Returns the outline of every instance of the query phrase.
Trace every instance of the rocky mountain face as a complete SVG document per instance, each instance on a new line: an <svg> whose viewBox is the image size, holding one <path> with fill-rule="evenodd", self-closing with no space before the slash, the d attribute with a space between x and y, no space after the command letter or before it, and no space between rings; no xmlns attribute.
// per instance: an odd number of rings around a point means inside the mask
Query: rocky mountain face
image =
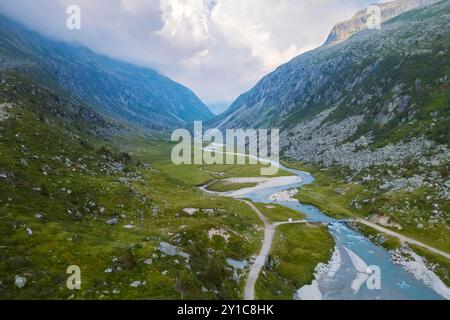
<svg viewBox="0 0 450 320"><path fill-rule="evenodd" d="M295 58L261 80L254 88L240 96L225 113L218 117L211 125L221 128L281 128L282 155L321 168L327 172L340 171L339 182L360 185L373 199L403 199L394 205L390 205L380 200L377 206L373 205L369 212L385 212L415 230L423 225L433 227L432 221L445 222L448 216L450 193L450 21L450 1L442 1L435 4L409 11L387 21L380 30L365 30L340 43L330 46L324 46ZM420 204L413 210L409 202L412 196ZM355 199L359 210L360 199Z"/></svg>
<svg viewBox="0 0 450 320"><path fill-rule="evenodd" d="M368 28L368 20L371 15L367 10L363 10L356 13L350 20L339 23L333 28L325 44L326 45L332 45L343 41L355 34ZM407 11L437 2L436 0L398 0L377 5L380 9L381 19L382 23Z"/></svg>
<svg viewBox="0 0 450 320"><path fill-rule="evenodd" d="M261 80L253 89L239 97L226 112L217 118L213 124L220 128L279 127L283 133L282 141L285 152L299 160L326 165L345 165L358 170L376 164L399 163L411 157L428 154L426 162L435 164L448 160L450 135L449 78L450 53L449 49L450 37L449 2L445 1L429 6L407 12L385 23L381 30L365 30L339 44L319 48L295 58Z"/></svg>
<svg viewBox="0 0 450 320"><path fill-rule="evenodd" d="M29 30L5 17L0 15L0 71L14 70L32 78L40 83L53 88L60 87L86 102L105 114L138 124L153 129L162 130L182 125L195 120L208 120L214 116L195 94L189 89L150 69L142 68L114 60L102 55L97 54L84 47L72 45L51 40Z"/></svg>

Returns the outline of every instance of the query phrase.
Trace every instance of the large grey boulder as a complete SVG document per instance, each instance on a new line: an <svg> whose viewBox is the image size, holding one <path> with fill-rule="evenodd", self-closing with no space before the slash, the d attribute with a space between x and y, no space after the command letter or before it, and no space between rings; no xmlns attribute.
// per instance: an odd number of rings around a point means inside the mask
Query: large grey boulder
<svg viewBox="0 0 450 320"><path fill-rule="evenodd" d="M158 250L165 254L169 256L174 256L178 254L179 253L179 249L177 247L165 242L161 242L159 245Z"/></svg>
<svg viewBox="0 0 450 320"><path fill-rule="evenodd" d="M175 256L177 255L182 257L188 260L190 258L189 254L186 253L181 251L177 247L165 242L161 242L158 247L158 250L163 253L169 256Z"/></svg>

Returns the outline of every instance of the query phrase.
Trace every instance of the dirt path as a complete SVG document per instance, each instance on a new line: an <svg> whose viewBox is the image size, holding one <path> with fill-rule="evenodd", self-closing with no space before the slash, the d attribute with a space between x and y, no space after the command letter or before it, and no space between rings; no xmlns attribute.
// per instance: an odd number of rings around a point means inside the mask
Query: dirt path
<svg viewBox="0 0 450 320"><path fill-rule="evenodd" d="M217 176L217 175L220 176L226 176L226 172L219 172L211 171L207 170L202 167L201 166L199 170L204 172L210 175L212 175L212 177Z"/></svg>
<svg viewBox="0 0 450 320"><path fill-rule="evenodd" d="M272 246L273 239L275 234L276 228L281 225L292 224L303 224L308 222L305 220L280 222L276 222L272 224L269 221L265 216L251 201L245 200L240 200L249 206L257 215L264 225L264 237L261 249L255 261L252 265L245 285L244 292L244 300L255 300L255 286L261 270L264 265L271 250ZM199 189L208 194L218 196L223 196L223 194L219 192L214 192L206 189L210 184L215 182L211 182L207 185L199 188Z"/></svg>
<svg viewBox="0 0 450 320"><path fill-rule="evenodd" d="M386 234L397 238L403 243L407 243L415 245L426 249L434 253L444 257L448 259L450 259L450 255L440 250L425 244L419 241L409 238L391 230L383 227L377 224L362 219L358 219L354 221L365 225L377 230Z"/></svg>
<svg viewBox="0 0 450 320"><path fill-rule="evenodd" d="M264 238L262 247L260 252L255 261L252 265L245 285L244 294L244 300L255 300L255 286L261 270L265 263L268 256L271 250L272 244L276 229L278 226L288 224L296 224L307 223L303 220L299 221L285 222L279 222L271 224L269 222L262 212L251 202L246 200L241 200L253 209L264 224Z"/></svg>

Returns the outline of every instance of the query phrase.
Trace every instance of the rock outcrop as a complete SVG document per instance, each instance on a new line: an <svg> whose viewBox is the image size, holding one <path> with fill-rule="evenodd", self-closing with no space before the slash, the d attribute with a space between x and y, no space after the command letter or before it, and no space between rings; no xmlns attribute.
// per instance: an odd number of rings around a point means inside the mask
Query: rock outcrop
<svg viewBox="0 0 450 320"><path fill-rule="evenodd" d="M374 13L369 10L371 9L367 9L358 12L349 20L337 24L332 30L325 44L326 45L332 45L343 41L355 34L361 31L368 29L373 24L369 20ZM378 4L380 16L380 22L383 23L407 11L436 2L438 0L398 0L390 2Z"/></svg>

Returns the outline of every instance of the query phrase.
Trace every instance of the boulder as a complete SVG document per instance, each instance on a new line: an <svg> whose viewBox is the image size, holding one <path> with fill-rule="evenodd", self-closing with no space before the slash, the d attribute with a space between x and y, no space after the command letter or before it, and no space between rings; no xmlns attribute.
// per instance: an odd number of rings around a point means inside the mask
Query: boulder
<svg viewBox="0 0 450 320"><path fill-rule="evenodd" d="M186 253L181 251L177 247L165 242L161 242L158 247L158 250L164 254L168 256L174 256L178 255L187 260L191 259L190 258L189 254Z"/></svg>
<svg viewBox="0 0 450 320"><path fill-rule="evenodd" d="M165 254L169 256L174 256L178 254L179 253L179 249L176 247L170 244L165 242L161 242L159 245L158 250Z"/></svg>
<svg viewBox="0 0 450 320"><path fill-rule="evenodd" d="M41 219L45 216L44 215L40 213L36 213L35 216L36 219Z"/></svg>
<svg viewBox="0 0 450 320"><path fill-rule="evenodd" d="M112 219L107 221L106 223L110 225L115 225L119 222L118 218L114 218Z"/></svg>
<svg viewBox="0 0 450 320"><path fill-rule="evenodd" d="M27 282L27 281L26 277L21 276L17 275L15 277L15 283L16 287L20 289L24 288Z"/></svg>
<svg viewBox="0 0 450 320"><path fill-rule="evenodd" d="M423 178L419 176L415 176L413 177L408 179L408 184L413 187L416 188L418 188L422 186L424 182Z"/></svg>
<svg viewBox="0 0 450 320"><path fill-rule="evenodd" d="M146 260L145 259L144 264L148 265L152 265L153 263L153 258L152 260L151 258Z"/></svg>
<svg viewBox="0 0 450 320"><path fill-rule="evenodd" d="M131 283L130 286L134 288L138 288L142 286L144 284L140 281L135 281Z"/></svg>

